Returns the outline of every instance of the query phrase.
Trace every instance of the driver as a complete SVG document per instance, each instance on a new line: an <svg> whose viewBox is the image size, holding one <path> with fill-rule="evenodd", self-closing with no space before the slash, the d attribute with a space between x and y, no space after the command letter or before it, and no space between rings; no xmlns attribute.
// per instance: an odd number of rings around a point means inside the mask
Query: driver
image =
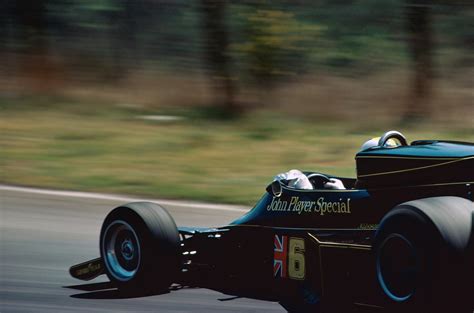
<svg viewBox="0 0 474 313"><path fill-rule="evenodd" d="M294 169L291 170L285 173L281 173L275 176L274 180L282 181L282 180L286 181L288 186L293 188L300 189L313 189L313 187L311 183L307 177L304 173L298 170Z"/></svg>
<svg viewBox="0 0 474 313"><path fill-rule="evenodd" d="M274 180L282 181L286 181L288 186L297 189L302 189L311 190L315 188L306 175L302 172L295 169L293 169L285 173L281 173L275 176ZM330 180L324 184L324 189L341 190L346 189L344 185L340 179L330 178Z"/></svg>

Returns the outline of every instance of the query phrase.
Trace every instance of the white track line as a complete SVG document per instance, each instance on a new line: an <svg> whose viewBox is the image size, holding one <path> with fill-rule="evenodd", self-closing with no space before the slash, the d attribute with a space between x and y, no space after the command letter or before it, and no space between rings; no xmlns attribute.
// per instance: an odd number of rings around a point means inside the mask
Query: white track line
<svg viewBox="0 0 474 313"><path fill-rule="evenodd" d="M137 201L146 201L155 202L163 205L187 207L190 208L224 211L244 212L248 212L249 208L241 206L200 203L186 201L174 200L152 199L146 199L123 196L109 194L95 193L72 191L67 191L44 189L3 185L0 184L0 191L9 191L45 195L62 197L79 198L120 201L128 202Z"/></svg>

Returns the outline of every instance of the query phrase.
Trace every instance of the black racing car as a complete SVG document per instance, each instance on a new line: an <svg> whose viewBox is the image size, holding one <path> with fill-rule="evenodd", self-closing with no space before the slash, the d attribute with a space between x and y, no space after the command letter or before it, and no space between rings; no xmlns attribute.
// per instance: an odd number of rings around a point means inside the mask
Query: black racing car
<svg viewBox="0 0 474 313"><path fill-rule="evenodd" d="M474 143L433 140L416 141L409 144L401 133L391 130L356 154L357 178L342 178L315 172L291 172L279 176L269 185L260 201L245 215L226 226L210 229L178 227L165 209L151 202L134 202L115 208L105 217L100 236L100 258L71 267L70 274L76 278L88 280L105 273L121 291L147 294L166 292L172 283L176 286L195 286L209 288L232 295L277 301L290 312L471 312L474 308L474 195Z"/></svg>

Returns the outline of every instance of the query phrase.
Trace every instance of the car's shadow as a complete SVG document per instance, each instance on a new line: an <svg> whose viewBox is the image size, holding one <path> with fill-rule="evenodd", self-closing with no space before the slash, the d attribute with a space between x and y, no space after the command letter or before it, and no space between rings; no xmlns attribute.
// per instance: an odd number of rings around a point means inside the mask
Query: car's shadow
<svg viewBox="0 0 474 313"><path fill-rule="evenodd" d="M76 290L86 291L84 292L71 295L70 297L74 298L83 299L123 299L145 297L167 293L173 290L177 290L183 288L180 286L171 286L167 291L163 292L150 292L146 293L140 292L127 292L117 289L113 283L109 282L102 282L98 283L95 283L66 286L63 287Z"/></svg>

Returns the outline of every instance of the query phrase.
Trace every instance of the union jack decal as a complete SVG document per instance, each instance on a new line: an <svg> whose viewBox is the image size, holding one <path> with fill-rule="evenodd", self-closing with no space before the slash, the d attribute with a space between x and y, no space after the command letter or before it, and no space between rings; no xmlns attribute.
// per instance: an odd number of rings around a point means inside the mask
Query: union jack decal
<svg viewBox="0 0 474 313"><path fill-rule="evenodd" d="M273 271L274 277L286 278L287 272L287 266L288 236L280 236L276 234L274 236L274 262Z"/></svg>

